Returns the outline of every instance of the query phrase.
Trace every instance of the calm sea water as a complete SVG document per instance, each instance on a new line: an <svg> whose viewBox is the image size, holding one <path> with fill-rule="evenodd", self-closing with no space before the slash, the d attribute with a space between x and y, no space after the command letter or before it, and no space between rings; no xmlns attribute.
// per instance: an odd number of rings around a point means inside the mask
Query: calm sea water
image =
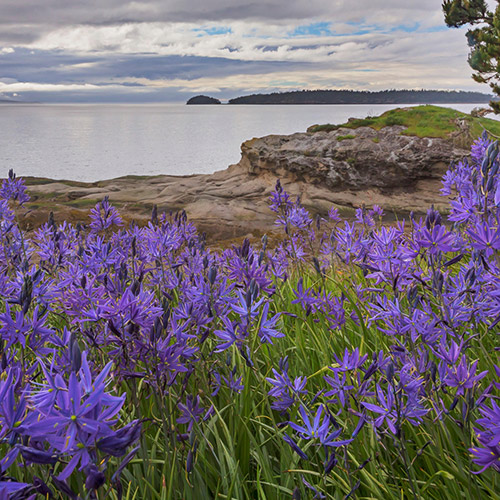
<svg viewBox="0 0 500 500"><path fill-rule="evenodd" d="M320 123L343 123L350 117L364 117L378 114L398 106L382 105L301 105L265 106L253 105L187 106L183 104L137 105L92 105L88 104L68 105L19 105L1 104L0 109L0 177L6 176L10 167L20 176L38 176L85 181L95 181L133 174L139 175L212 173L240 160L240 144L245 140L270 134L287 134L303 131L310 125ZM450 105L459 110L468 112L478 105Z"/></svg>

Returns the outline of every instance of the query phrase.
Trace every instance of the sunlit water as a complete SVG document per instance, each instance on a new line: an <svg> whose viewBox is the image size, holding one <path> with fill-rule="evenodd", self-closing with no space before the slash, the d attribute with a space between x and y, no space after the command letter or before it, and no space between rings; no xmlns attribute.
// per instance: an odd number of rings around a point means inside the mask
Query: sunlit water
<svg viewBox="0 0 500 500"><path fill-rule="evenodd" d="M22 105L0 104L0 177L4 177L10 167L19 175L88 181L93 181L133 174L138 175L212 173L238 161L240 157L240 145L245 140L270 134L287 134L304 131L312 124L325 123L344 123L350 116L359 118L378 114L401 105L256 105L187 106L182 104L138 105L92 105L88 104L68 105ZM478 105L449 105L461 111L468 112Z"/></svg>

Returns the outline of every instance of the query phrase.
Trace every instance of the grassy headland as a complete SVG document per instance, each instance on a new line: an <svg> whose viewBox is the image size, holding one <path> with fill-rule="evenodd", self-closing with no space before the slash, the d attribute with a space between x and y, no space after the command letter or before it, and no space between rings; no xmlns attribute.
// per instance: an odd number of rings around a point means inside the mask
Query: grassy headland
<svg viewBox="0 0 500 500"><path fill-rule="evenodd" d="M386 112L378 116L371 116L361 119L350 119L347 123L315 125L309 128L308 132L334 131L341 128L356 129L362 127L370 127L376 130L380 130L385 127L399 125L407 128L400 133L407 135L422 137L443 138L449 138L461 134L470 136L470 142L482 133L485 129L494 136L500 136L500 122L489 118L477 117L453 109L430 105L407 108L397 108Z"/></svg>

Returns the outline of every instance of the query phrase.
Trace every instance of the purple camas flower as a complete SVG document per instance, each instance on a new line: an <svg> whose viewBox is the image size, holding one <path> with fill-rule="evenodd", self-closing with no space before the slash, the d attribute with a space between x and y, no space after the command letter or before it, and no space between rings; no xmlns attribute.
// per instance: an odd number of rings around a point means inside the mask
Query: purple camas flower
<svg viewBox="0 0 500 500"><path fill-rule="evenodd" d="M300 205L298 200L295 205L290 209L286 217L282 219L278 218L277 223L285 225L290 225L295 228L300 229L308 229L312 222L308 212Z"/></svg>
<svg viewBox="0 0 500 500"><path fill-rule="evenodd" d="M21 311L12 312L8 302L5 308L5 312L0 315L0 337L5 340L7 348L17 343L25 348L29 346L35 350L43 345L48 341L52 340L53 331L45 326L47 314L39 317L40 307L36 306L32 313L32 318L28 317Z"/></svg>
<svg viewBox="0 0 500 500"><path fill-rule="evenodd" d="M36 420L36 415L32 413L28 412L28 404L23 394L17 401L15 396L16 388L20 383L21 372L10 367L7 372L6 380L0 381L0 440L8 439L12 444L16 442L18 436L26 434L28 429ZM5 467L6 460L0 460L0 468Z"/></svg>
<svg viewBox="0 0 500 500"><path fill-rule="evenodd" d="M468 363L465 355L462 355L459 363L448 366L446 373L443 379L443 383L450 387L457 387L456 395L458 396L463 395L466 389L472 389L476 383L487 375L489 371L484 371L476 375L476 373L478 362L477 360L470 364Z"/></svg>
<svg viewBox="0 0 500 500"><path fill-rule="evenodd" d="M260 320L258 334L260 339L262 343L266 343L273 344L272 339L275 338L281 338L286 335L275 328L277 322L281 314L278 313L268 319L269 303L270 302L266 302L263 307Z"/></svg>
<svg viewBox="0 0 500 500"><path fill-rule="evenodd" d="M204 413L204 409L199 406L200 402L200 398L197 394L194 398L189 394L186 399L186 404L180 403L178 405L179 409L181 412L181 416L177 418L177 423L182 424L188 424L187 429L189 433L195 423L199 421L201 415Z"/></svg>
<svg viewBox="0 0 500 500"><path fill-rule="evenodd" d="M387 227L383 227L378 231L373 231L373 237L374 241L381 247L386 249L392 245L396 241L399 236L398 231L393 227L385 228Z"/></svg>
<svg viewBox="0 0 500 500"><path fill-rule="evenodd" d="M0 335L6 342L6 348L18 342L24 347L26 347L26 340L27 334L30 330L29 326L25 321L22 311L16 311L13 318L9 304L6 303L4 313L0 314Z"/></svg>
<svg viewBox="0 0 500 500"><path fill-rule="evenodd" d="M125 396L118 397L110 395L106 390L107 379L113 362L108 363L99 375L93 380L87 360L86 351L82 356L80 373L70 372L68 383L58 374L55 378L44 368L45 373L48 379L46 384L31 393L30 398L34 406L34 414L36 421L30 422L29 433L34 439L47 441L54 450L72 457L68 464L59 476L59 480L65 480L80 463L80 471L89 465L92 451L95 447L98 440L107 437L114 436L113 426L117 423L116 418L125 400Z"/></svg>
<svg viewBox="0 0 500 500"><path fill-rule="evenodd" d="M351 260L359 258L362 254L365 242L364 237L364 229L358 227L354 222L351 226L346 220L344 223L344 228L338 227L335 229L333 237L336 242L336 251L346 264L350 264Z"/></svg>
<svg viewBox="0 0 500 500"><path fill-rule="evenodd" d="M339 214L339 210L337 208L333 207L332 206L329 210L328 215L329 219L333 222L338 222L342 219L341 218Z"/></svg>
<svg viewBox="0 0 500 500"><path fill-rule="evenodd" d="M450 211L449 220L453 222L466 223L473 220L477 212L477 200L467 197L463 197L460 201L456 200L450 201Z"/></svg>
<svg viewBox="0 0 500 500"><path fill-rule="evenodd" d="M330 387L330 390L325 393L326 397L336 397L333 401L337 401L341 404L342 408L345 407L348 396L350 391L354 389L354 386L346 384L346 372L343 373L342 379L339 378L339 373L330 368L333 371L334 377L325 376L324 379Z"/></svg>
<svg viewBox="0 0 500 500"><path fill-rule="evenodd" d="M223 380L225 384L232 392L241 393L245 387L242 383L242 376L236 378L236 368L235 366L228 377L222 376L217 372L213 372L214 381L213 383L214 389L211 395L216 396L219 392L222 385Z"/></svg>
<svg viewBox="0 0 500 500"><path fill-rule="evenodd" d="M90 225L92 232L98 233L111 227L114 225L119 226L123 225L123 221L117 210L109 203L108 197L105 197L102 202L96 204L96 205L91 211L91 221Z"/></svg>
<svg viewBox="0 0 500 500"><path fill-rule="evenodd" d="M223 342L219 344L216 350L218 353L227 349L232 346L230 345L236 344L238 348L241 348L244 342L246 335L240 329L240 325L237 323L232 321L226 317L223 317L222 320L223 325L223 329L213 331L215 332L213 333L223 341Z"/></svg>
<svg viewBox="0 0 500 500"><path fill-rule="evenodd" d="M339 428L332 431L330 419L324 412L324 408L321 404L317 409L313 419L311 420L305 407L301 406L299 410L303 425L299 425L293 422L289 422L289 426L303 439L308 440L312 439L318 441L318 443L326 447L338 447L346 445L352 442L353 438L345 440L337 440L343 429Z"/></svg>
<svg viewBox="0 0 500 500"><path fill-rule="evenodd" d="M3 480L0 476L0 500L9 500L16 497L13 497L13 495L22 493L23 491L27 491L32 486L31 484L18 482L11 480ZM28 498L26 494L21 496L18 496L18 498ZM30 498L32 499L35 497L31 496Z"/></svg>
<svg viewBox="0 0 500 500"><path fill-rule="evenodd" d="M500 446L491 446L485 445L481 447L474 447L470 449L473 459L474 463L482 468L478 471L472 473L477 474L485 471L486 469L491 468L497 472L500 472Z"/></svg>
<svg viewBox="0 0 500 500"><path fill-rule="evenodd" d="M442 337L441 341L438 347L434 352L440 359L444 361L450 365L454 365L457 361L462 353L463 345L463 341L458 344L452 340L449 349L444 337Z"/></svg>
<svg viewBox="0 0 500 500"><path fill-rule="evenodd" d="M475 463L481 467L479 471L473 473L480 473L490 467L500 473L500 408L494 399L491 399L491 407L485 404L481 406L479 410L482 417L476 420L475 425L479 426L475 430L476 436L481 446L474 447L470 449Z"/></svg>
<svg viewBox="0 0 500 500"><path fill-rule="evenodd" d="M454 251L455 245L455 236L442 225L434 225L432 229L424 228L417 240L417 241L422 248L428 248L431 255L436 255L441 252L447 252Z"/></svg>
<svg viewBox="0 0 500 500"><path fill-rule="evenodd" d="M100 439L97 443L97 448L102 451L112 456L120 457L126 454L127 449L139 440L142 428L142 423L138 420L134 420L125 426L119 429L112 434Z"/></svg>
<svg viewBox="0 0 500 500"><path fill-rule="evenodd" d="M358 224L364 225L368 227L372 227L375 226L375 222L371 213L367 211L363 206L362 208L360 208L356 209L355 214L355 219Z"/></svg>
<svg viewBox="0 0 500 500"><path fill-rule="evenodd" d="M334 352L334 357L336 362L338 366L330 368L334 373L338 372L353 371L363 366L368 356L369 355L360 356L359 348L354 349L351 354L346 347L342 358L338 358Z"/></svg>
<svg viewBox="0 0 500 500"><path fill-rule="evenodd" d="M476 420L476 425L482 426L485 432L478 433L481 441L491 446L498 446L500 443L500 407L492 397L490 400L491 407L485 404L479 408L482 417Z"/></svg>
<svg viewBox="0 0 500 500"><path fill-rule="evenodd" d="M239 289L237 292L239 303L231 305L233 311L240 315L243 319L247 319L249 320L255 318L259 313L259 309L263 302L264 302L264 298L262 298L255 303L252 296L248 294L244 295Z"/></svg>
<svg viewBox="0 0 500 500"><path fill-rule="evenodd" d="M300 304L304 310L311 312L317 310L317 306L319 305L319 301L315 295L313 288L304 289L303 283L303 279L299 278L296 289L293 290L293 291L297 299L292 300L292 304Z"/></svg>
<svg viewBox="0 0 500 500"><path fill-rule="evenodd" d="M376 394L377 404L365 402L361 403L363 407L379 415L374 419L373 424L377 429L385 423L392 434L399 435L401 427L406 421L415 426L420 424L423 417L429 412L422 405L417 393L413 392L415 388L408 385L404 386L404 381L403 386L396 389L391 385L386 388L386 392L381 388L380 384L376 383ZM421 384L421 381L417 381L417 386Z"/></svg>
<svg viewBox="0 0 500 500"><path fill-rule="evenodd" d="M398 419L397 416L395 402L395 396L392 387L388 387L386 395L378 383L376 387L377 404L365 402L361 403L363 407L379 415L374 421L375 427L379 427L386 423L389 429L393 434L397 434L396 423Z"/></svg>
<svg viewBox="0 0 500 500"><path fill-rule="evenodd" d="M301 396L307 394L308 391L305 388L307 381L307 377L296 377L293 382L289 377L287 367L283 367L282 374L273 368L272 371L274 378L268 377L266 379L273 387L267 394L275 399L271 405L271 408L283 412L293 406L296 401L300 400Z"/></svg>
<svg viewBox="0 0 500 500"><path fill-rule="evenodd" d="M467 230L467 234L471 237L471 246L477 250L483 250L488 257L492 255L498 250L500 250L500 227L495 228L483 223L475 225L475 227Z"/></svg>
<svg viewBox="0 0 500 500"><path fill-rule="evenodd" d="M370 212L372 216L376 214L379 218L383 217L384 213L384 212L383 208L378 205L373 205L372 209L368 212Z"/></svg>
<svg viewBox="0 0 500 500"><path fill-rule="evenodd" d="M328 418L325 414L323 420L320 419L323 416L324 408L319 406L312 422L311 421L305 408L301 405L299 412L303 422L303 426L290 422L289 426L298 433L302 439L306 439L317 438L324 439L326 433L330 427L330 423Z"/></svg>
<svg viewBox="0 0 500 500"><path fill-rule="evenodd" d="M293 203L290 198L287 192L283 190L279 179L276 183L275 190L271 194L269 201L269 206L272 211L276 213L280 213L280 211L285 211L292 207Z"/></svg>
<svg viewBox="0 0 500 500"><path fill-rule="evenodd" d="M17 178L12 169L9 171L9 175L7 179L3 180L2 184L0 188L0 198L8 201L11 200L17 202L20 206L27 202L30 198L26 193L26 187L23 178Z"/></svg>

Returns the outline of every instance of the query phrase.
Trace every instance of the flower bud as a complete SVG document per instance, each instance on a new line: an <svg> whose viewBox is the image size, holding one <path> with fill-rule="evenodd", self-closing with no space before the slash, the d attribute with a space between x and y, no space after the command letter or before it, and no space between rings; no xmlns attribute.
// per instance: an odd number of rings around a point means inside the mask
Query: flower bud
<svg viewBox="0 0 500 500"><path fill-rule="evenodd" d="M208 275L209 284L214 285L217 275L217 268L213 265L212 265L209 270Z"/></svg>
<svg viewBox="0 0 500 500"><path fill-rule="evenodd" d="M103 486L105 482L105 476L103 472L99 471L97 467L93 464L86 467L85 471L87 475L85 483L86 490L96 490Z"/></svg>

